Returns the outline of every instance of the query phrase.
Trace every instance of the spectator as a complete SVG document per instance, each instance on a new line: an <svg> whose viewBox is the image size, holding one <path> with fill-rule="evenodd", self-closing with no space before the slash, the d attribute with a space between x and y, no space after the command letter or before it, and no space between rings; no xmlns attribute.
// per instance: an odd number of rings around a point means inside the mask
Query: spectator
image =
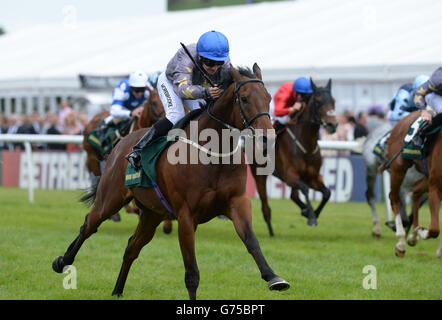
<svg viewBox="0 0 442 320"><path fill-rule="evenodd" d="M50 113L47 116L48 123L49 125L46 130L46 134L62 134L62 130L59 125L59 120L57 115ZM49 150L66 150L66 145L62 144L50 143L47 146Z"/></svg>
<svg viewBox="0 0 442 320"><path fill-rule="evenodd" d="M353 116L348 116L350 117L347 117L348 122L353 128L353 139L356 140L359 138L367 136L368 132L366 128L356 120Z"/></svg>
<svg viewBox="0 0 442 320"><path fill-rule="evenodd" d="M382 123L380 122L385 122L385 114L383 109L382 106L378 105L373 105L368 108L367 113L368 114L366 122L366 128L368 132L369 133L376 128Z"/></svg>
<svg viewBox="0 0 442 320"><path fill-rule="evenodd" d="M62 127L64 127L65 123L65 119L67 115L73 112L73 110L69 105L67 101L63 100L61 103L61 108L59 114L59 125Z"/></svg>
<svg viewBox="0 0 442 320"><path fill-rule="evenodd" d="M18 129L21 125L21 116L16 114L12 114L9 118L8 124L8 128L6 133L11 134L16 134ZM12 151L19 147L20 144L16 143L8 143L8 149Z"/></svg>
<svg viewBox="0 0 442 320"><path fill-rule="evenodd" d="M81 134L81 127L78 120L75 112L71 112L66 115L65 120L65 125L63 129L63 134L70 135L77 135ZM74 144L67 144L66 146L66 150L69 151L79 151L80 149L78 145Z"/></svg>

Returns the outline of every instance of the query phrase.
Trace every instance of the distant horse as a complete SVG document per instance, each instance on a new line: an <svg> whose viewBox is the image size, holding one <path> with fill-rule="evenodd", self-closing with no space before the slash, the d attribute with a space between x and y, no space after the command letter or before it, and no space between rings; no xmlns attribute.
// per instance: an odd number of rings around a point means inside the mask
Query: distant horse
<svg viewBox="0 0 442 320"><path fill-rule="evenodd" d="M431 220L429 230L418 226L417 216L413 219L414 229L422 239L437 238L440 232L439 223L439 217L440 203L442 195L442 168L440 164L442 160L442 134L440 131L435 134L429 143L428 154L424 160L425 164L420 160L404 159L400 153L406 136L412 122L420 116L420 110L410 114L398 122L392 131L388 143L388 157L391 162L390 167L390 178L391 184L390 199L393 211L395 215L396 233L398 241L395 247L395 254L400 257L404 256L406 247L405 242L405 233L399 213L400 207L400 188L406 173L409 168L414 165L419 172L425 173L425 166L428 170L428 199L431 216ZM420 189L425 191L425 182L419 181ZM393 157L398 154L396 158Z"/></svg>
<svg viewBox="0 0 442 320"><path fill-rule="evenodd" d="M107 111L105 111L95 115L92 119L86 126L83 135L84 136L83 143L83 148L86 152L87 156L86 161L86 166L90 173L92 173L94 179L93 183L97 183L97 179L101 176L101 163L106 160L107 155L105 155L99 150L89 143L88 138L91 131L97 128L102 120L111 114ZM148 100L145 102L142 114L140 118L134 119L130 127L125 128L121 135L124 136L131 132L141 128L146 128L152 126L157 121L165 115L164 108L158 94L157 89L151 89L147 87L150 94ZM128 213L139 213L139 209L135 206L131 208L128 204L125 208ZM119 220L118 212L112 219Z"/></svg>
<svg viewBox="0 0 442 320"><path fill-rule="evenodd" d="M156 168L158 185L177 218L178 224L178 236L185 268L185 283L190 299L195 299L200 277L195 254L195 232L198 225L210 220L219 214L223 214L232 220L236 231L257 264L261 274L271 290L283 290L289 288L289 283L276 275L266 262L252 228L252 216L250 199L246 194L247 167L244 153L237 150L230 153L240 152L241 164L216 164L212 163L208 164L172 164L167 157L169 146L159 156ZM129 240L123 259L123 263L112 295L122 295L129 270L133 262L138 256L140 251L153 237L157 226L170 215L153 189L137 187L129 189L125 186L125 175L127 162L124 157L148 129L140 129L122 139L112 151L108 159L97 190L89 195L96 196L92 210L86 217L79 235L69 247L64 255L55 259L52 266L55 271L61 273L64 266L72 264L83 242L94 233L103 221L120 210L123 205L135 198L141 209L139 223L133 235ZM260 68L254 63L252 75L251 70L230 68L228 86L222 86L225 90L222 96L200 116L197 123L199 132L210 127L221 135L222 130L241 130L248 128L255 132L260 129L273 131L268 111L271 98L262 81ZM171 146L181 145L185 148L194 148L179 141ZM190 130L188 123L185 128L188 138Z"/></svg>
<svg viewBox="0 0 442 320"><path fill-rule="evenodd" d="M385 161L373 153L377 143L382 139L389 138L385 135L392 129L390 122L379 121L373 129L369 133L363 145L362 152L366 173L366 181L367 189L365 195L372 212L373 222L372 237L381 237L381 229L378 215L375 204L376 200L376 196L374 191L375 187L376 179L379 174L379 169ZM426 201L426 197L419 197L419 193L422 196L420 189L416 189L416 193L413 197L413 207L411 215L407 218L406 209L406 193L412 191L413 189L414 182L423 178L423 174L419 173L415 168L410 168L405 177L400 190L400 210L401 218L404 224L407 234L413 221L413 212L419 209L422 204ZM395 231L394 221L387 221L384 223ZM390 204L387 198L386 200L387 212L387 217L389 216Z"/></svg>
<svg viewBox="0 0 442 320"><path fill-rule="evenodd" d="M313 226L317 225L317 218L330 197L330 191L324 184L320 170L322 162L322 158L318 144L319 132L321 124L330 133L334 133L338 125L335 114L335 101L331 94L331 78L325 87L317 87L311 79L313 94L307 103L303 102L303 107L294 123L287 124L282 133L277 135L276 144L276 176L292 188L291 198L301 209L302 215L308 219L308 225ZM256 175L256 166L251 165L251 170L254 177L261 202L264 219L268 227L270 236L274 235L271 223L271 210L268 203L266 186L267 176ZM317 209L313 210L308 195L309 187L322 192L322 200ZM299 189L303 194L307 203L302 202L298 194Z"/></svg>

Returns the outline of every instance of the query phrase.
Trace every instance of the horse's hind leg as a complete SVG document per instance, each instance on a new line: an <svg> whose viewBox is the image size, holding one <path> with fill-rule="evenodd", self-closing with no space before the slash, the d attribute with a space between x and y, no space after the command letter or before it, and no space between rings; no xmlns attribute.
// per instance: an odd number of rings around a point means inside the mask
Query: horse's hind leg
<svg viewBox="0 0 442 320"><path fill-rule="evenodd" d="M261 278L268 282L269 288L271 290L284 290L290 287L289 283L275 274L266 261L263 255L258 241L252 229L252 216L250 199L246 196L236 197L231 199L229 206L229 216L232 220L237 233L254 259L261 273Z"/></svg>
<svg viewBox="0 0 442 320"><path fill-rule="evenodd" d="M405 230L404 230L400 214L400 204L401 206L400 191L401 185L405 176L408 166L402 165L392 165L390 175L391 184L391 188L389 196L390 197L391 205L395 216L396 234L397 239L398 237L398 242L395 247L395 252L396 256L400 257L404 257L406 247L405 240Z"/></svg>
<svg viewBox="0 0 442 320"><path fill-rule="evenodd" d="M138 225L133 235L129 238L127 246L123 257L123 261L116 284L113 291L112 295L116 295L121 296L123 292L125 283L131 266L133 262L138 256L141 250L146 244L150 242L154 235L157 227L162 220L161 216L150 211L141 211L140 217Z"/></svg>
<svg viewBox="0 0 442 320"><path fill-rule="evenodd" d="M190 214L187 204L184 204L178 212L178 234L181 251L185 268L185 284L188 291L189 299L192 300L196 300L196 292L199 285L200 276L195 253L195 235L196 225Z"/></svg>
<svg viewBox="0 0 442 320"><path fill-rule="evenodd" d="M376 174L369 174L369 168L367 168L366 181L367 189L365 194L367 202L371 208L372 216L373 228L371 233L372 237L379 238L381 235L381 230L380 223L375 204L375 198L374 187L376 180Z"/></svg>
<svg viewBox="0 0 442 320"><path fill-rule="evenodd" d="M407 233L410 228L412 222L412 232L408 235L407 242L410 246L416 246L418 239L418 232L420 228L419 225L419 209L422 205L428 198L423 196L428 190L427 179L424 177L417 181L413 184L412 203L412 212L409 217L410 225L406 231Z"/></svg>
<svg viewBox="0 0 442 320"><path fill-rule="evenodd" d="M65 266L72 264L76 256L84 241L94 233L96 232L101 223L120 210L124 204L124 198L118 189L113 189L112 185L108 185L103 188L108 187L109 197L108 199L104 199L103 193L105 193L105 189L100 195L100 190L97 198L90 213L86 215L84 223L80 229L80 233L70 245L64 255L54 259L52 266L55 272L62 273ZM99 189L102 185L104 184L99 184Z"/></svg>

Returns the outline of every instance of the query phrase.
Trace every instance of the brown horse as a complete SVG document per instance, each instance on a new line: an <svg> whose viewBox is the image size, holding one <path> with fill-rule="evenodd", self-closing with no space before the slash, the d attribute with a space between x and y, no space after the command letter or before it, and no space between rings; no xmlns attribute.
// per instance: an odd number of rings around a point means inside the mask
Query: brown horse
<svg viewBox="0 0 442 320"><path fill-rule="evenodd" d="M303 107L294 123L288 124L282 133L277 135L276 144L276 171L275 175L292 188L291 198L301 209L302 215L308 219L308 225L313 226L317 225L317 219L321 211L330 197L330 190L324 185L320 169L322 162L322 158L318 144L319 130L322 124L329 133L335 133L337 125L335 113L335 101L331 94L331 78L325 87L317 87L311 79L313 94L307 103L303 102ZM256 175L256 165L251 167L261 202L264 219L267 224L270 236L274 235L271 223L271 210L267 199L266 182L268 177L261 175ZM315 211L312 207L308 195L309 187L322 192L322 201ZM303 194L307 203L300 200L298 193L299 189Z"/></svg>
<svg viewBox="0 0 442 320"><path fill-rule="evenodd" d="M83 149L87 152L86 166L90 173L92 173L95 179L94 184L97 180L101 175L101 162L106 160L106 156L102 152L91 145L87 139L90 132L98 127L101 121L109 115L108 110L95 115L85 128L83 135L84 136L83 143ZM158 94L158 90L147 87L150 94L148 100L145 102L142 114L133 124L132 129L121 133L125 136L130 131L134 131L140 128L146 128L152 126L157 121L165 115L164 108ZM126 205L125 208L128 213L139 213L139 209L135 206ZM116 222L119 220L118 212L113 218Z"/></svg>
<svg viewBox="0 0 442 320"><path fill-rule="evenodd" d="M400 257L403 257L405 253L405 233L399 213L400 205L399 191L406 172L413 164L419 172L424 173L426 172L424 165L428 168L428 197L431 219L429 230L418 226L417 210L416 215L413 219L413 232L417 231L423 239L437 238L440 232L439 225L439 215L440 203L442 196L442 170L439 165L442 159L442 134L440 131L434 135L429 143L429 150L428 154L424 160L425 164L420 160L414 160L403 158L401 152L403 143L412 122L420 116L420 111L416 111L401 119L392 130L387 146L390 163L390 177L391 185L390 198L392 209L395 215L396 233L398 241L395 247L395 254ZM419 189L423 192L426 191L425 181L418 181L415 189ZM420 195L416 192L416 198ZM413 192L413 198L415 197Z"/></svg>
<svg viewBox="0 0 442 320"><path fill-rule="evenodd" d="M283 290L289 288L289 283L276 275L266 262L252 228L252 216L250 199L246 194L247 167L244 153L240 152L241 163L217 164L194 164L184 163L172 164L168 158L168 147L161 154L156 165L158 184L177 218L178 224L178 236L185 268L185 283L190 299L195 299L200 277L195 254L195 232L198 225L208 221L220 214L224 214L232 220L236 231L257 264L261 274L271 290ZM52 266L55 271L61 273L64 266L72 264L76 255L82 244L99 226L107 218L120 210L123 205L135 198L141 209L139 223L133 235L129 240L123 259L123 263L113 293L115 295L122 295L129 270L133 262L138 256L140 251L153 237L157 226L170 215L152 188L135 187L128 190L124 184L127 162L124 157L147 130L141 129L123 138L111 152L96 192L95 202L82 227L79 235L69 247L64 255L54 259ZM211 128L220 135L227 128L234 131L247 128L268 130L274 133L268 112L271 98L261 79L261 69L254 63L253 74L247 69L236 69L231 67L223 95L197 119L198 132L204 129ZM194 148L178 140L173 146L182 144L183 148ZM190 130L188 123L185 130L188 138Z"/></svg>

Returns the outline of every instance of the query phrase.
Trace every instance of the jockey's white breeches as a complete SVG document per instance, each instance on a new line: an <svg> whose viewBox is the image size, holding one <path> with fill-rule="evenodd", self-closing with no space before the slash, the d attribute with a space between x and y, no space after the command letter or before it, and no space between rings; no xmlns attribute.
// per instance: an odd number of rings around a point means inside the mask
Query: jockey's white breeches
<svg viewBox="0 0 442 320"><path fill-rule="evenodd" d="M173 83L166 76L165 71L159 75L157 87L159 96L163 104L165 111L167 119L175 125L179 120L185 116L184 106L190 111L200 108L202 103L203 105L206 103L204 99L190 100L181 99L175 92L173 88Z"/></svg>

